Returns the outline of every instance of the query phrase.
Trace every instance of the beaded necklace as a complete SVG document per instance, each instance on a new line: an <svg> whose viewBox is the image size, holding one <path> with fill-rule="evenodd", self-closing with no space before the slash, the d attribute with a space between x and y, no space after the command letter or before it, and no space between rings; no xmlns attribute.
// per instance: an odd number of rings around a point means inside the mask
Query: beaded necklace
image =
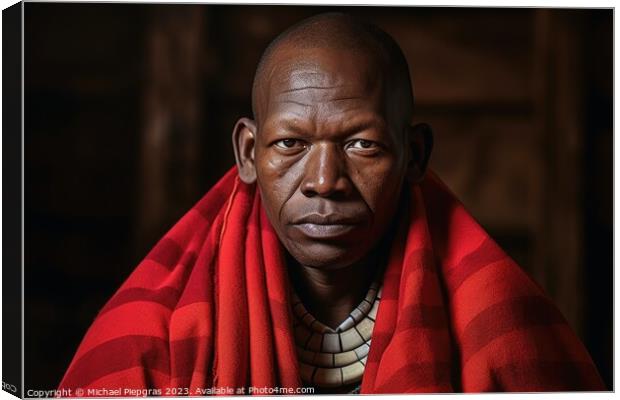
<svg viewBox="0 0 620 400"><path fill-rule="evenodd" d="M309 313L297 295L293 293L294 332L301 377L304 383L325 388L333 388L350 385L360 382L364 371L371 342L371 338L382 290L378 283L374 282L365 297L360 303L337 328L333 329L320 322Z"/></svg>

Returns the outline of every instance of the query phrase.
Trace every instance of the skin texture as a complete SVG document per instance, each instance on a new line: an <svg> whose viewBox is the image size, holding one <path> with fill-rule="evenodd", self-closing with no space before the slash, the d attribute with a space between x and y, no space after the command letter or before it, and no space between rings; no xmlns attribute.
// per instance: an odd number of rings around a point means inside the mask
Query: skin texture
<svg viewBox="0 0 620 400"><path fill-rule="evenodd" d="M246 118L239 119L233 131L233 141L240 177L246 183L258 185L266 213L280 240L288 252L290 278L300 298L317 319L333 327L337 326L363 298L388 247L379 245L391 234L405 179L415 182L421 180L430 152L431 133L427 125L410 126L410 114L402 108L399 98L391 88L386 67L379 54L370 47L348 49L311 46L300 48L283 40L272 53L259 82L255 85L256 121Z"/></svg>

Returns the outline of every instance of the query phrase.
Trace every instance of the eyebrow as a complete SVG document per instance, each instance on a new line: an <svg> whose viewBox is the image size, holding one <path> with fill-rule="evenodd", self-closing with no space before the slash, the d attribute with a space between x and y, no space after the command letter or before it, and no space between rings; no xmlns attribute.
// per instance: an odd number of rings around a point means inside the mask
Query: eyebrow
<svg viewBox="0 0 620 400"><path fill-rule="evenodd" d="M281 120L275 125L277 128L289 131L302 135L307 135L307 131L303 128L298 126L295 124L290 120Z"/></svg>
<svg viewBox="0 0 620 400"><path fill-rule="evenodd" d="M383 121L377 118L370 119L366 119L346 127L342 133L344 136L348 136L358 132L366 130L372 127L383 126Z"/></svg>
<svg viewBox="0 0 620 400"><path fill-rule="evenodd" d="M380 118L371 118L369 119L365 119L361 121L346 127L339 132L338 136L349 136L358 132L366 130L373 127L379 127L381 128L385 126L384 121ZM285 130L301 135L308 135L307 130L295 124L290 120L282 120L276 124L276 127Z"/></svg>

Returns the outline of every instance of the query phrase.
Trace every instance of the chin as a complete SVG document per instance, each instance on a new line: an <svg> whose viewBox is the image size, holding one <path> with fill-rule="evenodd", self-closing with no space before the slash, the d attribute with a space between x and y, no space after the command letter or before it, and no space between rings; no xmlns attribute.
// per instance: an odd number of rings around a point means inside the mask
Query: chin
<svg viewBox="0 0 620 400"><path fill-rule="evenodd" d="M359 261L367 254L363 251L372 247L361 244L346 246L328 243L315 242L311 244L304 244L294 243L290 246L286 246L291 256L299 263L305 266L312 267L319 269L330 270L347 267Z"/></svg>

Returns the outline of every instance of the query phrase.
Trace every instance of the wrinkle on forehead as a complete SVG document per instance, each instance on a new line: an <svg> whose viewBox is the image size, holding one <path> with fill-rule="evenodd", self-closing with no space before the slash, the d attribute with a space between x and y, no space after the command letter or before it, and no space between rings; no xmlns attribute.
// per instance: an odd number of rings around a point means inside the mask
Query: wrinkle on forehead
<svg viewBox="0 0 620 400"><path fill-rule="evenodd" d="M275 79L271 83L272 90L276 96L280 97L290 93L308 91L331 91L341 89L348 91L353 91L359 86L359 82L353 82L347 77L337 73L335 74L324 70L321 66L316 66L319 71L293 70L289 73L282 73ZM362 89L366 89L370 82L365 82Z"/></svg>
<svg viewBox="0 0 620 400"><path fill-rule="evenodd" d="M258 93L257 111L261 114L256 116L260 127L273 109L287 103L307 108L326 102L343 107L362 101L381 98L383 101L386 76L385 66L378 60L363 50L313 48L297 49L284 45L272 53L269 63L263 71L261 82L257 85Z"/></svg>
<svg viewBox="0 0 620 400"><path fill-rule="evenodd" d="M377 65L358 52L332 51L323 49L299 53L280 54L280 59L285 58L284 62L274 63L269 75L269 92L276 98L268 100L283 100L291 93L299 102L299 95L321 95L320 92L339 91L339 97L332 100L344 100L353 99L369 95L382 82L382 74Z"/></svg>
<svg viewBox="0 0 620 400"><path fill-rule="evenodd" d="M280 93L286 93L299 90L310 89L331 89L341 87L342 83L332 75L326 73L322 71L293 70L286 76L282 76L274 82L275 85L289 87L281 91ZM318 65L314 68L320 68Z"/></svg>

